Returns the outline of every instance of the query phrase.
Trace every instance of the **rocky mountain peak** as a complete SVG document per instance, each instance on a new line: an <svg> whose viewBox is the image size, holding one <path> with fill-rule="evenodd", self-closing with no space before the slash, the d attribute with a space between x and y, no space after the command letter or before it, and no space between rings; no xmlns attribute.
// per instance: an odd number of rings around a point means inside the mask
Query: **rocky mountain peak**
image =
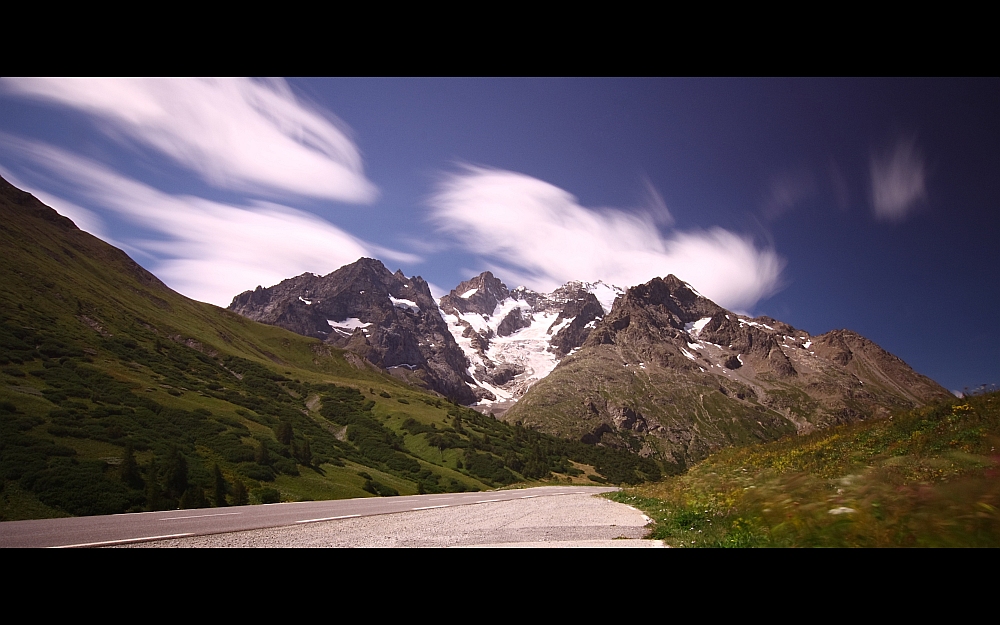
<svg viewBox="0 0 1000 625"><path fill-rule="evenodd" d="M417 385L437 391L456 401L468 404L478 400L469 387L472 380L467 373L468 361L450 333L426 282L420 277L407 278L401 271L391 272L377 259L363 258L322 277L307 273L284 281L270 288L259 288L237 295L228 309L254 320L279 326L304 335L318 338L336 347L350 349L375 366Z"/></svg>
<svg viewBox="0 0 1000 625"><path fill-rule="evenodd" d="M440 302L441 310L448 314L456 310L462 313L473 313L485 315L492 315L498 304L510 297L510 292L505 284L498 279L489 271L485 271L477 276L461 283L447 295L441 298Z"/></svg>

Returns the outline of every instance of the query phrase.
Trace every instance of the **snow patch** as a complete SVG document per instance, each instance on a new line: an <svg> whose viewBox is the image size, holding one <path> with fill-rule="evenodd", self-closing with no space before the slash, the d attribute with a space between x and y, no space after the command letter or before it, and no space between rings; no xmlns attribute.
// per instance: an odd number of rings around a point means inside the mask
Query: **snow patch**
<svg viewBox="0 0 1000 625"><path fill-rule="evenodd" d="M419 315L420 309L414 301L405 299L397 299L390 295L388 296L394 307L408 310Z"/></svg>
<svg viewBox="0 0 1000 625"><path fill-rule="evenodd" d="M747 325L757 327L763 327L771 331L774 331L774 328L766 324L758 322L745 320L740 318L737 318L741 326Z"/></svg>
<svg viewBox="0 0 1000 625"><path fill-rule="evenodd" d="M554 337L564 328L570 324L576 317L570 317L568 318L564 318L559 324L552 327L547 332Z"/></svg>
<svg viewBox="0 0 1000 625"><path fill-rule="evenodd" d="M698 321L686 323L684 327L685 331L694 336L698 336L702 330L708 323L711 319L711 317L705 317L698 320Z"/></svg>
<svg viewBox="0 0 1000 625"><path fill-rule="evenodd" d="M685 349L681 348L682 353L688 358L692 360L696 359L694 355L693 355Z"/></svg>
<svg viewBox="0 0 1000 625"><path fill-rule="evenodd" d="M311 305L312 303L312 301L306 299L300 296L299 295L298 299L307 305Z"/></svg>
<svg viewBox="0 0 1000 625"><path fill-rule="evenodd" d="M807 349L811 346L812 342L811 340L803 344L803 348Z"/></svg>
<svg viewBox="0 0 1000 625"><path fill-rule="evenodd" d="M357 328L365 328L373 324L369 323L360 322L362 321L358 318L348 318L342 321L327 320L328 324L333 328L337 328L353 330Z"/></svg>
<svg viewBox="0 0 1000 625"><path fill-rule="evenodd" d="M601 305L606 314L610 312L616 298L625 292L622 288L606 284L601 281L593 283L583 283L583 289L593 294Z"/></svg>
<svg viewBox="0 0 1000 625"><path fill-rule="evenodd" d="M464 299L467 299L473 295L478 291L478 288L474 288L464 293L459 296L460 297Z"/></svg>

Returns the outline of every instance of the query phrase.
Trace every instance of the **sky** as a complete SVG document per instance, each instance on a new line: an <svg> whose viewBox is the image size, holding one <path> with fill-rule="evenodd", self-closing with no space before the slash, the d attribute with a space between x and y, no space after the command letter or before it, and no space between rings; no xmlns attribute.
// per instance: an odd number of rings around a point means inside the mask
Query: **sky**
<svg viewBox="0 0 1000 625"><path fill-rule="evenodd" d="M322 276L365 255L428 281L436 297L486 269L508 284L547 292L573 279L628 287L673 273L722 306L744 314L771 316L816 335L841 327L857 331L954 392L1000 382L1000 223L1000 79L700 78L55 79L1 78L0 83L0 175L70 218L83 229L120 248L179 293L224 307L237 294L309 271Z"/></svg>

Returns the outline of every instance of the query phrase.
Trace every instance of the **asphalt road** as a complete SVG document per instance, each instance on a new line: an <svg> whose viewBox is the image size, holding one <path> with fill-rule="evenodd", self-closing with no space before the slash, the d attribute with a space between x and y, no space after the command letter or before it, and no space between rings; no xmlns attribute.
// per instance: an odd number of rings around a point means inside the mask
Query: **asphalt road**
<svg viewBox="0 0 1000 625"><path fill-rule="evenodd" d="M237 507L166 511L130 514L22 521L0 523L0 548L63 547L101 547L196 536L310 524L325 521L462 506L504 501L575 494L593 494L618 490L613 487L590 487L568 486L468 493L454 493L287 503Z"/></svg>

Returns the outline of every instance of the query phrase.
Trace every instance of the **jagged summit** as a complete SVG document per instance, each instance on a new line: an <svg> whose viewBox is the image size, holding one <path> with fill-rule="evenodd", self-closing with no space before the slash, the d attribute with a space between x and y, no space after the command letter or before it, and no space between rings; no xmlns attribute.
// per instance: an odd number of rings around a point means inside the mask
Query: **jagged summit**
<svg viewBox="0 0 1000 625"><path fill-rule="evenodd" d="M443 312L449 314L456 310L462 313L471 313L491 315L499 303L505 300L510 296L510 290L488 270L471 279L461 283L448 294L441 298L440 305Z"/></svg>
<svg viewBox="0 0 1000 625"><path fill-rule="evenodd" d="M228 309L254 320L280 326L298 333L319 338L332 345L351 350L376 367L384 369L410 382L436 391L460 403L471 404L478 400L471 390L472 381L466 372L465 357L451 335L426 282L420 277L407 278L400 270L392 274L378 259L363 258L322 277L307 272L266 289L259 287L236 296Z"/></svg>

